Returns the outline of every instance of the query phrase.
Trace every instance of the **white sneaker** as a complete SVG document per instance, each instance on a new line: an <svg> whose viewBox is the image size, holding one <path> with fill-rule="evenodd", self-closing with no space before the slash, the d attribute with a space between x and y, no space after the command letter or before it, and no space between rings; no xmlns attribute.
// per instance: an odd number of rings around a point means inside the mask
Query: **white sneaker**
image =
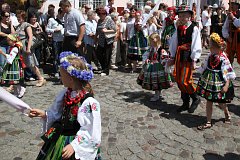
<svg viewBox="0 0 240 160"><path fill-rule="evenodd" d="M115 65L111 65L111 69L117 69L119 68Z"/></svg>
<svg viewBox="0 0 240 160"><path fill-rule="evenodd" d="M106 73L101 73L101 76L106 76Z"/></svg>
<svg viewBox="0 0 240 160"><path fill-rule="evenodd" d="M150 100L152 102L158 101L160 98L158 95L154 95Z"/></svg>
<svg viewBox="0 0 240 160"><path fill-rule="evenodd" d="M22 98L26 90L26 88L21 86L19 86L18 93L17 97L20 98Z"/></svg>

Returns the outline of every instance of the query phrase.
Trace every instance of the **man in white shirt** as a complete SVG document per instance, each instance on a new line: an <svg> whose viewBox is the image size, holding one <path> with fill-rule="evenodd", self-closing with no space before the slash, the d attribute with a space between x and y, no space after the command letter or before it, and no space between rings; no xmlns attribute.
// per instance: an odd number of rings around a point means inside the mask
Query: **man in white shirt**
<svg viewBox="0 0 240 160"><path fill-rule="evenodd" d="M209 6L204 6L204 11L202 13L202 20L203 30L202 35L203 43L203 47L208 48L209 42L208 38L210 35L211 19L211 12Z"/></svg>
<svg viewBox="0 0 240 160"><path fill-rule="evenodd" d="M232 65L235 55L237 56L237 61L240 65L240 8L240 1L238 0L234 1L236 2L232 2L231 7L232 5L231 11L233 11L229 13L227 18L226 19L222 29L222 33L224 38L227 39L227 49L226 51L229 59ZM231 29L230 27L231 25Z"/></svg>
<svg viewBox="0 0 240 160"><path fill-rule="evenodd" d="M65 28L64 32L63 51L71 51L80 55L84 56L83 52L81 49L81 47L85 31L85 20L83 17L82 13L78 10L74 8L73 9L69 0L61 0L59 5L64 13L65 13L64 20L64 28Z"/></svg>
<svg viewBox="0 0 240 160"><path fill-rule="evenodd" d="M10 5L7 3L6 3L2 4L1 8L2 6L2 11L4 11L10 13L10 20L13 26L15 27L19 25L19 23L15 14L15 13L10 12Z"/></svg>

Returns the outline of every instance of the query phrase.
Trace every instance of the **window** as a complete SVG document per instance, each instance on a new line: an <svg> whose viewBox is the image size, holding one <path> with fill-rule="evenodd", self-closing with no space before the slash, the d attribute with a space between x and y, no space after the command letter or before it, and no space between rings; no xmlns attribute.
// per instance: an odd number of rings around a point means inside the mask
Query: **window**
<svg viewBox="0 0 240 160"><path fill-rule="evenodd" d="M144 9L145 3L149 0L135 0L134 3L134 5L136 5L138 9ZM152 0L152 2L153 2L153 1Z"/></svg>
<svg viewBox="0 0 240 160"><path fill-rule="evenodd" d="M79 2L79 6L82 7L82 5L87 4L91 5L92 6L94 7L91 9L95 10L97 6L101 5L99 4L104 4L104 0L80 0Z"/></svg>

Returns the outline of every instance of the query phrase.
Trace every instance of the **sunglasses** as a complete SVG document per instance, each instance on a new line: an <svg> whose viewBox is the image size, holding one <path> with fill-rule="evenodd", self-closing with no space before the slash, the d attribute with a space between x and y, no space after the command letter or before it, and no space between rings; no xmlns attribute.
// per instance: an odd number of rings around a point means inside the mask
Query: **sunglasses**
<svg viewBox="0 0 240 160"><path fill-rule="evenodd" d="M3 16L7 18L10 17L10 15L6 16L7 15Z"/></svg>

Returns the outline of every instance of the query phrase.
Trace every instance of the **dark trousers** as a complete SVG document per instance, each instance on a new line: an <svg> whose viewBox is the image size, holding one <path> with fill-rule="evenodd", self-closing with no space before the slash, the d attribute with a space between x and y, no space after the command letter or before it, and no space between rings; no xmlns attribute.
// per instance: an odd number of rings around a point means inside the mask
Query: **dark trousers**
<svg viewBox="0 0 240 160"><path fill-rule="evenodd" d="M60 63L59 56L62 51L63 46L63 42L62 41L58 42L55 42L54 40L53 44L54 58L54 63L53 61L54 68L54 72L57 73L59 72L59 67Z"/></svg>
<svg viewBox="0 0 240 160"><path fill-rule="evenodd" d="M86 57L85 56L85 54L83 54L83 47L81 46L78 48L76 48L75 44L78 39L78 37L76 36L66 36L64 37L63 46L63 51L70 51L74 53L76 53L80 56Z"/></svg>
<svg viewBox="0 0 240 160"><path fill-rule="evenodd" d="M127 46L126 42L122 41L120 41L120 48L121 60L120 65L126 66L124 65L126 65L127 53Z"/></svg>
<svg viewBox="0 0 240 160"><path fill-rule="evenodd" d="M91 62L95 62L94 63L98 69L102 67L101 66L97 58L96 53L96 48L95 47L90 45L86 45L85 50L86 48L86 59L89 64L91 64Z"/></svg>
<svg viewBox="0 0 240 160"><path fill-rule="evenodd" d="M111 59L113 44L112 43L110 44L105 43L104 47L98 45L97 50L97 57L101 65L103 72L107 74L108 75L109 75L109 71L110 67Z"/></svg>

